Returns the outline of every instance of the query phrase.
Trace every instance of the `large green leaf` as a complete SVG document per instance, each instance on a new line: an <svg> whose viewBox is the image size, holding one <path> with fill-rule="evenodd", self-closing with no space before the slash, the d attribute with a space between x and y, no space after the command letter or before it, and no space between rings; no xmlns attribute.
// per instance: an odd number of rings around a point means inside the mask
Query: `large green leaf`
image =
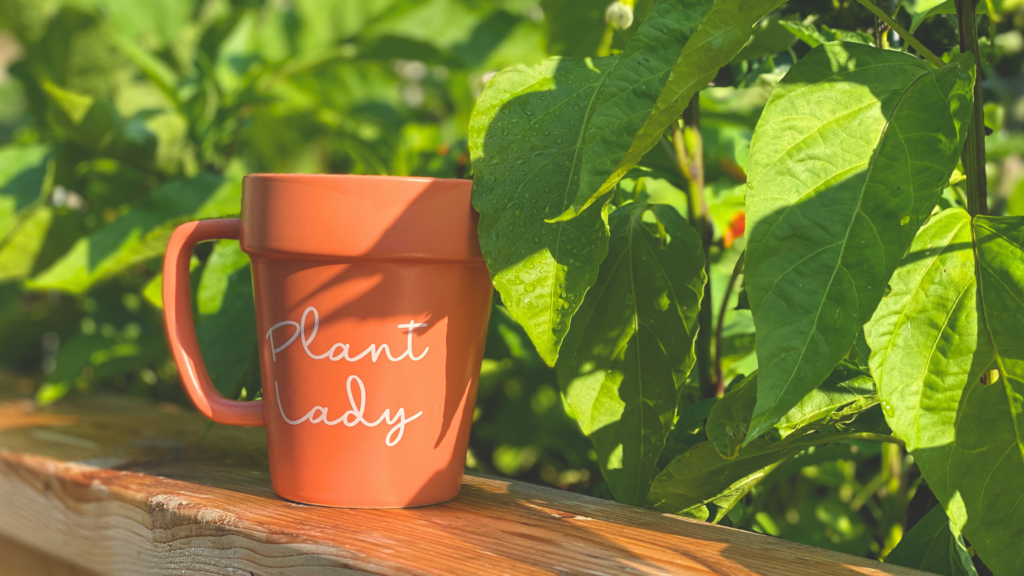
<svg viewBox="0 0 1024 576"><path fill-rule="evenodd" d="M587 295L572 324L557 366L568 409L594 444L603 473L618 501L642 505L676 412L677 393L695 361L694 348L698 310L705 280L703 254L699 237L672 207L634 203L621 208L611 215L612 230L609 255L601 267L596 284ZM653 213L669 236L663 240L659 235L658 223L650 221Z"/></svg>
<svg viewBox="0 0 1024 576"><path fill-rule="evenodd" d="M1024 574L1024 552L1020 545L1024 535L1024 493L1021 489L1021 480L1024 476L1024 337L1024 217L975 217L974 229L979 273L978 279L984 317L982 340L987 337L995 353L995 365L1000 375L997 381L988 385L972 380L965 391L956 425L956 437L949 465L949 485L962 499L968 519L962 531L994 574Z"/></svg>
<svg viewBox="0 0 1024 576"><path fill-rule="evenodd" d="M55 289L77 294L85 293L95 283L112 276L131 266L162 255L173 229L179 224L188 220L224 216L239 213L241 182L210 174L202 174L192 179L171 182L153 190L145 201L138 203L127 213L91 236L79 239L66 254L48 268L26 282L28 289Z"/></svg>
<svg viewBox="0 0 1024 576"><path fill-rule="evenodd" d="M952 532L948 519L941 506L935 506L908 531L886 558L887 563L923 570L944 576L977 576L977 572L971 560L961 534Z"/></svg>
<svg viewBox="0 0 1024 576"><path fill-rule="evenodd" d="M503 303L532 339L542 359L553 366L569 326L569 320L582 303L585 292L596 280L598 269L607 251L607 228L599 205L572 221L553 223L544 222L561 214L571 203L573 184L578 182L578 140L595 88L614 59L586 60L552 59L535 68L515 67L495 75L477 102L470 126L470 149L474 164L473 206L480 212L479 233L481 248Z"/></svg>
<svg viewBox="0 0 1024 576"><path fill-rule="evenodd" d="M970 216L961 208L953 208L936 215L920 230L902 264L889 281L891 291L882 300L865 330L871 350L870 365L887 420L895 435L905 441L932 490L944 504L953 496L947 485L949 458L955 434L954 425L961 395L967 383L978 379L991 360L991 349L986 339L979 341L977 288Z"/></svg>
<svg viewBox="0 0 1024 576"><path fill-rule="evenodd" d="M752 139L747 200L748 236L746 280L757 332L755 344L759 363L758 399L748 441L763 433L824 380L853 347L857 335L885 293L886 286L917 231L932 210L959 158L972 99L973 61L961 55L939 70L909 55L853 43L831 43L818 46L793 67L771 96Z"/></svg>
<svg viewBox="0 0 1024 576"><path fill-rule="evenodd" d="M619 57L580 61L558 57L533 68L517 67L501 72L489 82L476 105L470 126L470 150L475 170L474 205L481 214L479 230L482 249L495 284L511 314L525 327L544 361L553 364L572 317L593 282L606 250L606 233L598 206L586 209L604 194L661 139L665 128L676 121L694 93L702 87L745 45L753 24L782 0L690 0L657 2ZM569 223L547 223L559 218Z"/></svg>

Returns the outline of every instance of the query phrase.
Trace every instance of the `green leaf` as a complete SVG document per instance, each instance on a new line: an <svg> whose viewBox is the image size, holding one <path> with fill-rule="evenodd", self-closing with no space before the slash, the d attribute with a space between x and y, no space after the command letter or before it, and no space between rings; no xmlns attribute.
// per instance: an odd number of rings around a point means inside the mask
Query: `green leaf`
<svg viewBox="0 0 1024 576"><path fill-rule="evenodd" d="M569 410L593 442L601 469L618 502L642 504L675 416L678 388L682 386L695 361L694 346L698 310L705 280L703 254L699 237L672 207L635 203L622 207L611 215L612 230L609 255L601 267L597 280L574 319L556 368ZM667 243L663 243L652 213L668 233Z"/></svg>
<svg viewBox="0 0 1024 576"><path fill-rule="evenodd" d="M747 201L748 235L746 281L757 331L755 344L759 365L758 399L748 441L762 434L824 380L853 347L858 333L883 296L889 279L939 197L959 158L972 99L973 61L960 55L939 71L911 56L852 43L831 43L818 46L793 67L773 93L760 120L751 145Z"/></svg>
<svg viewBox="0 0 1024 576"><path fill-rule="evenodd" d="M936 15L945 14L956 14L956 12L954 0L946 0L946 1L927 9L915 13L909 30L911 34L915 33L918 27L926 20ZM976 6L976 14L988 14L988 8L987 10L988 3L984 0L980 0Z"/></svg>
<svg viewBox="0 0 1024 576"><path fill-rule="evenodd" d="M84 368L89 364L90 356L95 352L110 344L110 341L97 335L88 336L79 334L62 343L55 358L56 362L53 372L46 376L42 384L37 391L35 399L38 404L43 406L51 404L63 398L71 389Z"/></svg>
<svg viewBox="0 0 1024 576"><path fill-rule="evenodd" d="M733 58L737 61L754 59L787 51L794 45L796 40L784 25L785 20L777 14L772 14L762 19L754 25L750 39L739 53ZM788 16L785 18L792 18L796 16Z"/></svg>
<svg viewBox="0 0 1024 576"><path fill-rule="evenodd" d="M970 216L961 208L951 208L933 217L919 232L902 264L889 281L890 291L882 300L865 330L872 353L869 362L888 423L896 436L904 440L932 490L943 504L950 502L952 491L947 485L949 458L955 434L954 424L961 395L967 383L978 379L991 361L991 348L986 339L979 342L977 287Z"/></svg>
<svg viewBox="0 0 1024 576"><path fill-rule="evenodd" d="M255 310L252 279L248 257L234 240L223 240L216 243L204 268L196 294L196 304L199 315L196 325L197 337L210 378L221 393L230 398L237 397L250 374L250 366L254 365L257 349Z"/></svg>
<svg viewBox="0 0 1024 576"><path fill-rule="evenodd" d="M862 329L858 334L854 347L850 355L851 361L858 366L864 369L869 369L869 361L871 350L866 340L865 331Z"/></svg>
<svg viewBox="0 0 1024 576"><path fill-rule="evenodd" d="M851 364L841 363L819 387L808 394L792 409L780 419L777 428L783 437L800 430L806 431L849 421L877 403L874 384L870 377ZM723 458L731 459L736 457L748 432L756 402L758 382L756 372L739 383L730 387L729 392L716 404L708 418L706 429L708 439Z"/></svg>
<svg viewBox="0 0 1024 576"><path fill-rule="evenodd" d="M0 282L24 278L31 273L46 239L53 217L53 209L48 206L42 205L29 210L19 221L14 229L0 241Z"/></svg>
<svg viewBox="0 0 1024 576"><path fill-rule="evenodd" d="M116 158L128 160L136 164L147 165L152 164L158 143L156 136L147 129L144 122L152 112L141 112L128 119L122 118L113 102L65 89L45 80L43 90L50 105L46 107L49 124L60 137L73 141L91 150L100 150Z"/></svg>
<svg viewBox="0 0 1024 576"><path fill-rule="evenodd" d="M739 452L741 444L746 435L756 401L757 389L757 373L748 376L740 382L729 386L726 393L714 406L709 413L705 430L708 439L720 456L727 459L735 458Z"/></svg>
<svg viewBox="0 0 1024 576"><path fill-rule="evenodd" d="M300 54L317 53L358 34L382 14L393 8L399 2L395 0L371 0L359 2L348 0L295 0L293 4L295 16L299 22L301 32L295 35L296 48Z"/></svg>
<svg viewBox="0 0 1024 576"><path fill-rule="evenodd" d="M817 388L806 396L785 415L781 418L776 427L785 436L816 423L819 427L845 421L865 411L878 403L874 382L867 374L851 364L844 362L837 366L825 381Z"/></svg>
<svg viewBox="0 0 1024 576"><path fill-rule="evenodd" d="M135 205L129 212L91 236L79 239L66 254L49 267L26 282L26 287L33 290L54 289L76 294L83 294L96 283L119 273L129 267L162 255L173 229L184 221L238 214L240 198L240 183L232 178L228 180L212 174L202 174L194 178L171 182L153 190L146 200Z"/></svg>
<svg viewBox="0 0 1024 576"><path fill-rule="evenodd" d="M144 2L136 2L121 0L94 0L97 5L102 8L106 21L114 32L145 43L146 48L158 51L177 38L188 25L196 9L196 0L148 0Z"/></svg>
<svg viewBox="0 0 1024 576"><path fill-rule="evenodd" d="M479 35L475 34L478 26L484 25L490 17L495 15L493 10L484 3L468 2L461 0L423 0L415 2L404 2L387 10L380 18L359 32L362 39L394 38L412 41L444 51L459 52L459 47L481 42L485 49L476 54L464 54L473 62L466 62L472 65L481 63L486 55L509 30L510 26ZM514 22L514 18L503 12L498 12L497 17L509 23Z"/></svg>
<svg viewBox="0 0 1024 576"><path fill-rule="evenodd" d="M806 43L812 48L831 41L820 32L816 26L808 22L790 21L783 21L779 24L791 33L798 39Z"/></svg>
<svg viewBox="0 0 1024 576"><path fill-rule="evenodd" d="M48 147L40 144L30 146L10 146L0 149L0 242L17 224L19 219L43 198L51 185L53 165Z"/></svg>
<svg viewBox="0 0 1024 576"><path fill-rule="evenodd" d="M52 184L54 164L49 146L41 145L10 146L0 149L0 282L23 278L30 274L45 240L53 217L53 210L44 203Z"/></svg>
<svg viewBox="0 0 1024 576"><path fill-rule="evenodd" d="M977 572L971 560L962 537L959 533L954 534L942 506L935 506L908 531L886 558L886 563L922 570L945 576L977 576Z"/></svg>
<svg viewBox="0 0 1024 576"><path fill-rule="evenodd" d="M658 468L664 468L673 459L700 442L706 441L705 424L711 410L719 400L716 396L699 400L691 404L680 412L671 432L667 437L665 446L659 458Z"/></svg>
<svg viewBox="0 0 1024 576"><path fill-rule="evenodd" d="M524 327L544 361L553 366L572 317L582 302L585 292L596 280L599 266L607 251L607 228L599 205L568 222L547 223L544 219L557 217L572 203L572 184L578 182L578 170L574 167L580 128L598 82L614 59L587 60L551 59L536 68L515 67L495 75L477 102L470 126L470 150L474 164L473 207L480 213L479 234L481 248L494 284L511 315Z"/></svg>
<svg viewBox="0 0 1024 576"><path fill-rule="evenodd" d="M806 446L800 444L779 450L764 439L758 439L748 445L736 459L724 459L710 442L700 443L672 461L652 482L648 499L647 506L659 511L711 522L718 522L749 490L783 462L804 450Z"/></svg>
<svg viewBox="0 0 1024 576"><path fill-rule="evenodd" d="M870 35L862 32L834 29L823 25L820 31L814 24L807 21L802 22L782 20L779 25L813 48L821 44L837 41L854 42L874 46L874 38Z"/></svg>
<svg viewBox="0 0 1024 576"><path fill-rule="evenodd" d="M1024 473L1024 341L1021 337L1024 314L1024 218L977 216L974 223L979 274L978 279L984 317L983 339L988 338L994 351L995 362L1000 378L989 386L973 380L967 386L956 423L956 437L950 462L949 485L961 498L968 517L962 531L994 574L1019 574L1024 572L1024 553L1019 545L1024 535L1024 509L1020 486Z"/></svg>
<svg viewBox="0 0 1024 576"><path fill-rule="evenodd" d="M77 93L64 89L49 82L43 83L43 88L47 95L52 101L72 124L77 125L81 125L95 104L95 99L87 95Z"/></svg>
<svg viewBox="0 0 1024 576"><path fill-rule="evenodd" d="M809 427L775 444L764 438L758 438L744 447L736 458L724 459L710 442L700 443L672 461L653 481L647 501L648 507L664 512L676 514L705 521L718 522L746 493L769 473L783 463L809 447L858 438L858 434L841 432L833 429L811 433L815 429Z"/></svg>
<svg viewBox="0 0 1024 576"><path fill-rule="evenodd" d="M111 42L151 80L157 85L164 94L174 102L178 101L177 88L180 80L172 68L150 52L144 49L127 36L116 34L111 34Z"/></svg>
<svg viewBox="0 0 1024 576"><path fill-rule="evenodd" d="M142 291L143 298L153 306L158 309L163 309L163 298L162 293L163 273L158 273L149 280ZM194 254L190 259L189 269L192 273L200 266L201 262Z"/></svg>
<svg viewBox="0 0 1024 576"><path fill-rule="evenodd" d="M544 12L548 54L580 58L595 56L604 36L605 30L604 14L609 2L605 0L541 0L540 5Z"/></svg>
<svg viewBox="0 0 1024 576"><path fill-rule="evenodd" d="M782 0L702 0L690 2L661 2L655 5L619 57L581 61L558 57L533 68L517 67L501 72L489 82L476 105L470 126L470 151L474 166L474 206L481 214L479 229L481 246L495 284L512 316L525 327L544 361L554 364L571 318L594 280L607 246L599 206L586 209L605 193L660 140L666 127L675 122L693 94L702 87L744 46L753 23Z"/></svg>

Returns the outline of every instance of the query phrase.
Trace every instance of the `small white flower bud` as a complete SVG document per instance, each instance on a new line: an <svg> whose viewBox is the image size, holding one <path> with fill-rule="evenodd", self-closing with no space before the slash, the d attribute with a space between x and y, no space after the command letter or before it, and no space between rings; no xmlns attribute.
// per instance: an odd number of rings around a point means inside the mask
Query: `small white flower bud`
<svg viewBox="0 0 1024 576"><path fill-rule="evenodd" d="M620 30L626 30L632 25L634 16L632 7L620 1L615 1L608 6L605 13L605 22Z"/></svg>

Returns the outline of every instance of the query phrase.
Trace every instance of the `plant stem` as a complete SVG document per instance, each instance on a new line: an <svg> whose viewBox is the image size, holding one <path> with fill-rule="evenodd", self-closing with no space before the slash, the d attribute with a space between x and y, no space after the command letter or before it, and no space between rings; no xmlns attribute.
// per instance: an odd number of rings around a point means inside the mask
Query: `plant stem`
<svg viewBox="0 0 1024 576"><path fill-rule="evenodd" d="M972 217L988 213L987 185L983 97L981 86L981 76L982 72L978 42L976 7L978 0L954 0L959 32L959 45L961 53L972 52L975 63L974 101L965 144L961 156L961 163L964 170L968 212ZM999 379L999 370L990 370L982 375L981 381L983 385L990 385Z"/></svg>
<svg viewBox="0 0 1024 576"><path fill-rule="evenodd" d="M699 93L694 95L684 112L682 126L677 125L673 126L673 144L680 171L688 183L690 223L700 236L705 259L705 273L707 278L700 306L695 349L696 354L698 379L702 397L721 396L712 374L711 348L713 335L713 324L711 290L711 270L710 249L713 231L704 194L703 146L700 127Z"/></svg>
<svg viewBox="0 0 1024 576"><path fill-rule="evenodd" d="M724 395L725 387L722 366L723 351L722 336L725 319L728 309L728 304L738 278L742 274L745 258L745 249L740 255L735 265L726 289L719 311L718 322L715 329L715 354L714 358L716 390L718 396Z"/></svg>
<svg viewBox="0 0 1024 576"><path fill-rule="evenodd" d="M909 33L906 29L901 26L891 17L877 6L875 5L873 0L856 0L863 5L877 17L884 22L894 31L909 44L915 48L924 58L936 66L941 67L945 65L943 61Z"/></svg>
<svg viewBox="0 0 1024 576"><path fill-rule="evenodd" d="M956 8L959 33L959 44L961 53L971 52L974 56L976 71L976 79L974 87L974 101L971 120L961 158L966 178L968 212L973 216L986 214L988 210L985 158L984 104L981 86L981 64L978 46L978 38L976 18L976 0L954 0Z"/></svg>
<svg viewBox="0 0 1024 576"><path fill-rule="evenodd" d="M852 512L858 512L871 497L882 488L888 479L887 469L883 468L884 469L862 486L850 503L849 507ZM884 454L884 448L889 445L883 445L883 456Z"/></svg>
<svg viewBox="0 0 1024 576"><path fill-rule="evenodd" d="M861 440L868 441L891 444L894 444L901 447L905 447L905 441L890 435L874 433L861 432L859 433L850 433L837 436L834 441L851 440Z"/></svg>

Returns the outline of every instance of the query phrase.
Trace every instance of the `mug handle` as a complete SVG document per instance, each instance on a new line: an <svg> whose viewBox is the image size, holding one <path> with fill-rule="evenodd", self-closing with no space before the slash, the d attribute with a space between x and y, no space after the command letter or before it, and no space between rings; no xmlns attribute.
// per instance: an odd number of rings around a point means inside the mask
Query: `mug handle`
<svg viewBox="0 0 1024 576"><path fill-rule="evenodd" d="M220 394L210 379L199 349L193 320L189 266L194 246L199 242L220 239L240 239L240 219L212 219L185 223L176 228L170 239L165 256L163 271L163 298L166 327L169 343L186 391L197 409L214 422L227 425L264 426L263 401L248 401L244 402L227 399Z"/></svg>

